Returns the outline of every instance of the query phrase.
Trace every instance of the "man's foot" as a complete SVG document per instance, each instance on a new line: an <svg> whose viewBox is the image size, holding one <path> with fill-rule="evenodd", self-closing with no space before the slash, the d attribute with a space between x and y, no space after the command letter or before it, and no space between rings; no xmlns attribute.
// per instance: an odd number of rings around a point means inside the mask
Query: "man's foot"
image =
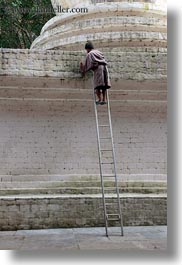
<svg viewBox="0 0 182 265"><path fill-rule="evenodd" d="M103 101L99 104L104 105L108 104L107 103L106 101Z"/></svg>
<svg viewBox="0 0 182 265"><path fill-rule="evenodd" d="M99 99L97 102L96 100L96 105L98 105L102 103L101 99L100 101Z"/></svg>

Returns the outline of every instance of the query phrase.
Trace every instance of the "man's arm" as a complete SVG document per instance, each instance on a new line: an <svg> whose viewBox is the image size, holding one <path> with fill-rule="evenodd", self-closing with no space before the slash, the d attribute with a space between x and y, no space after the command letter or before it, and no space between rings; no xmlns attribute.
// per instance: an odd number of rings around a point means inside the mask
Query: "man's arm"
<svg viewBox="0 0 182 265"><path fill-rule="evenodd" d="M92 70L93 66L93 61L91 52L89 53L88 53L86 57L85 63L84 65L81 61L80 65L80 69L82 72L84 77L86 73L87 72L91 70Z"/></svg>

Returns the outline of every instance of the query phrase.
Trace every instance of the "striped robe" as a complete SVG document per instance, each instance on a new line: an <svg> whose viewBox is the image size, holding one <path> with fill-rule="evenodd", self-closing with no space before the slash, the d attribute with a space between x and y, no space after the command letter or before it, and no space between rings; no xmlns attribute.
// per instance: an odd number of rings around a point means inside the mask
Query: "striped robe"
<svg viewBox="0 0 182 265"><path fill-rule="evenodd" d="M107 67L107 63L103 55L100 51L93 49L87 54L84 67L84 73L85 73L90 70L92 70L94 74L94 88L97 89L109 89L111 86L108 69Z"/></svg>

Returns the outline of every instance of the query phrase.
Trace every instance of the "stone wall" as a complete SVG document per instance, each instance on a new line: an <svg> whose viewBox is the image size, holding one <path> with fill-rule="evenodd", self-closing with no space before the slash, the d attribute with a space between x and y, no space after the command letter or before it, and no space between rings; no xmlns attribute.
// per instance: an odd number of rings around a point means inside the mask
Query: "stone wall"
<svg viewBox="0 0 182 265"><path fill-rule="evenodd" d="M48 51L32 50L26 50L0 49L0 75L14 75L30 77L32 76L43 77L73 78L81 78L79 70L79 64L81 59L83 60L85 56L85 52L56 51L52 50ZM167 72L167 50L164 48L144 48L127 48L123 49L119 48L108 49L104 49L105 57L108 61L110 74L112 79L127 79L143 81L144 80L166 80Z"/></svg>
<svg viewBox="0 0 182 265"><path fill-rule="evenodd" d="M45 196L33 197L32 196L8 198L9 197L0 198L0 231L7 230L32 229L41 229L65 227L67 228L72 227L81 227L104 226L103 217L103 207L101 195L73 196L75 195L60 196L58 195L54 197ZM152 225L167 225L167 201L165 195L157 197L148 195L149 196L133 196L127 195L127 197L121 199L121 201L123 212L124 224L125 226Z"/></svg>

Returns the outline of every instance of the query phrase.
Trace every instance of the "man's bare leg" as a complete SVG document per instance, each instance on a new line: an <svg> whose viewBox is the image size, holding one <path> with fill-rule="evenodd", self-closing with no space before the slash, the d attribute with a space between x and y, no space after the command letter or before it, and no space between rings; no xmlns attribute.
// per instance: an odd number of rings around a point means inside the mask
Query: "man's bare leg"
<svg viewBox="0 0 182 265"><path fill-rule="evenodd" d="M100 102L101 100L101 90L100 89L96 89L96 94L99 100Z"/></svg>
<svg viewBox="0 0 182 265"><path fill-rule="evenodd" d="M102 91L103 98L103 102L106 102L107 100L107 91L108 90L104 89Z"/></svg>

